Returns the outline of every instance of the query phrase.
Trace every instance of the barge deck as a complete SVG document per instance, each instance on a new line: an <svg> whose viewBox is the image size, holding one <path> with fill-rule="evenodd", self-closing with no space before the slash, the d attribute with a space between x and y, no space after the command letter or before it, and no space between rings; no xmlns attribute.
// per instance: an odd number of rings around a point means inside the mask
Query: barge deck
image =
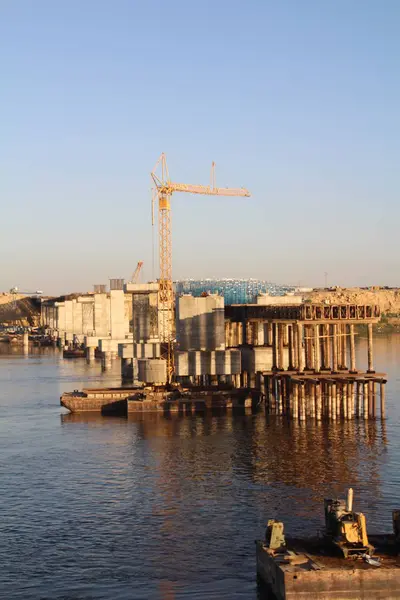
<svg viewBox="0 0 400 600"><path fill-rule="evenodd" d="M77 390L63 394L60 398L60 405L72 412L99 412L106 414L152 413L156 412L168 414L174 412L185 414L196 412L204 412L210 410L218 410L252 408L256 408L264 398L260 391L252 388L245 388L224 390L199 388L171 389L161 387L139 387L89 389Z"/></svg>
<svg viewBox="0 0 400 600"><path fill-rule="evenodd" d="M286 537L286 548L281 552L270 550L263 541L256 540L257 574L278 600L293 600L313 598L315 600L374 600L378 599L393 600L400 600L400 562L393 535L370 535L369 539L375 548L373 558L380 566L374 566L364 556L349 560L341 556L334 556L320 538L298 539Z"/></svg>

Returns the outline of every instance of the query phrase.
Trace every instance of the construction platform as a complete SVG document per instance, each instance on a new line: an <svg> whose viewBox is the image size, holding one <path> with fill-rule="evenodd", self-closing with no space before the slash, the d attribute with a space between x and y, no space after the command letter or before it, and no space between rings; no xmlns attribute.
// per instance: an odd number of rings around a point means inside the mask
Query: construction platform
<svg viewBox="0 0 400 600"><path fill-rule="evenodd" d="M277 600L311 599L316 600L400 600L400 559L393 535L370 535L369 540L376 547L371 564L366 557L349 559L331 554L320 538L300 539L286 538L286 550L281 552L270 550L263 541L256 540L257 573L260 579L274 595ZM376 562L380 566L372 566Z"/></svg>

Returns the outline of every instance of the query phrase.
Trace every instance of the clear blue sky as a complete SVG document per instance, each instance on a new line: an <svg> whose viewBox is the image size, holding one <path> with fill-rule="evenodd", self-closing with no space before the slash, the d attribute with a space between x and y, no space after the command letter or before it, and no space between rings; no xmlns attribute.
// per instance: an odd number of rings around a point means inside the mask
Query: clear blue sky
<svg viewBox="0 0 400 600"><path fill-rule="evenodd" d="M400 131L400 3L396 0L215 0L211 1L57 0L0 0L0 147L1 249L0 291L15 285L28 290L42 289L47 293L90 290L93 283L106 282L108 277L128 277L139 259L145 261L144 276L151 279L150 171L162 150L167 153L172 180L208 184L210 163L216 160L218 185L249 187L251 199L230 199L175 194L173 198L173 277L258 277L283 282L323 285L325 270L330 284L400 284L399 183Z"/></svg>

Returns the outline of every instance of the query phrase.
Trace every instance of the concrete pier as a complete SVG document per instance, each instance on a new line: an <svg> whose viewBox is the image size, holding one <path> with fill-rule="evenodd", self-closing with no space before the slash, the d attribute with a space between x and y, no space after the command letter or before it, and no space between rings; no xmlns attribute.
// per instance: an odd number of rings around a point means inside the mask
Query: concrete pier
<svg viewBox="0 0 400 600"><path fill-rule="evenodd" d="M379 383L380 407L380 417L384 418L386 373L375 373L373 363L373 344L372 325L380 319L380 307L365 305L322 305L304 304L295 306L237 305L225 307L225 314L232 322L240 322L248 329L250 323L263 323L265 332L271 331L271 348L267 345L262 348L245 346L241 348L243 368L249 373L261 371L267 411L288 416L303 421L307 419L332 419L377 418L377 388ZM357 370L355 346L355 325L367 325L368 333L367 372ZM261 362L256 356L264 349L270 352L270 367L262 368L263 363L267 364L266 355ZM249 361L249 356L254 356L253 362Z"/></svg>

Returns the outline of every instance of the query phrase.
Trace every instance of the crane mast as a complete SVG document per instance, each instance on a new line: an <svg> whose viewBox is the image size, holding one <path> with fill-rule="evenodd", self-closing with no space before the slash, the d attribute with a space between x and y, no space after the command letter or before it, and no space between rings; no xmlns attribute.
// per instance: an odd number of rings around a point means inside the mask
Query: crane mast
<svg viewBox="0 0 400 600"><path fill-rule="evenodd" d="M167 381L170 382L174 372L174 358L173 354L174 340L174 298L172 274L172 249L171 226L171 199L173 192L185 192L195 194L236 197L249 197L250 193L244 188L217 188L215 182L215 162L212 163L211 174L211 182L209 186L171 182L165 154L162 152L151 174L155 186L158 199L159 256L159 327L161 341L165 349L164 357L167 361ZM152 220L154 226L154 195L152 201Z"/></svg>

